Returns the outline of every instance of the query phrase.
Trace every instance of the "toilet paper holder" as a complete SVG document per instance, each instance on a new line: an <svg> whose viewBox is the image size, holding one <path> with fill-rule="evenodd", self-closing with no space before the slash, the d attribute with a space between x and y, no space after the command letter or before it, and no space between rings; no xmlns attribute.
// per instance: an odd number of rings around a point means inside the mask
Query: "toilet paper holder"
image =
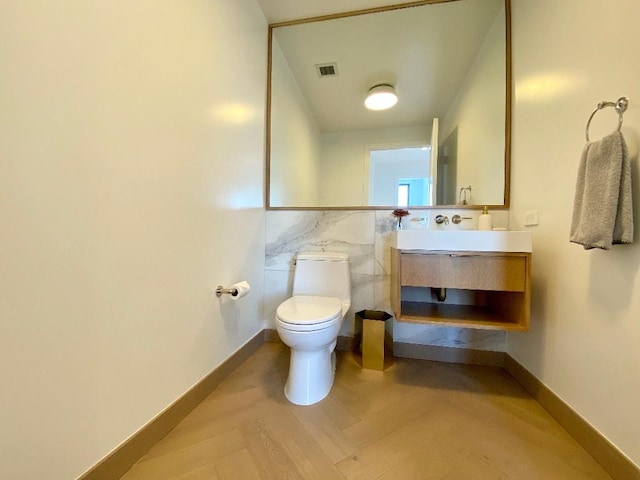
<svg viewBox="0 0 640 480"><path fill-rule="evenodd" d="M234 287L230 288L225 288L221 285L218 285L216 289L216 297L220 297L224 294L229 294L234 297L238 295L238 289Z"/></svg>
<svg viewBox="0 0 640 480"><path fill-rule="evenodd" d="M218 285L216 291L216 295L219 299L223 294L228 294L231 296L231 300L238 300L242 298L247 295L251 288L249 284L246 280L241 281L232 285L228 288L224 288L222 285Z"/></svg>

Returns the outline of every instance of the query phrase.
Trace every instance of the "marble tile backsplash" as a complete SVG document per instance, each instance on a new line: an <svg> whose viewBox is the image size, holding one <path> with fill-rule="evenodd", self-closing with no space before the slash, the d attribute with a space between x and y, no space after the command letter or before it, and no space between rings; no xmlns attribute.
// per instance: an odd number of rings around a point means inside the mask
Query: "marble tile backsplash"
<svg viewBox="0 0 640 480"><path fill-rule="evenodd" d="M266 245L264 319L266 328L275 328L275 312L279 304L291 295L293 275L293 261L297 252L329 251L349 254L351 264L352 284L352 306L339 335L352 336L355 330L354 313L364 309L384 310L391 313L389 286L391 233L396 229L396 222L390 211L279 211L266 211ZM393 328L394 341L418 344L469 348L494 351L504 351L506 339L505 332L400 323L394 321Z"/></svg>

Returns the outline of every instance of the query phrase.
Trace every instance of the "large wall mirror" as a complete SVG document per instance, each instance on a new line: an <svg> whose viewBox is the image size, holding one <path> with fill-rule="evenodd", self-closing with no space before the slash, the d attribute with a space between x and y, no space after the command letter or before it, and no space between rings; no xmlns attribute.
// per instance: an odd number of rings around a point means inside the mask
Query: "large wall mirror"
<svg viewBox="0 0 640 480"><path fill-rule="evenodd" d="M267 130L267 209L378 209L405 206L413 208L441 208L455 205L464 208L509 207L511 65L509 0L427 1L270 25ZM364 101L371 87L382 84L391 86L397 93L397 103L389 109L376 111L365 108Z"/></svg>

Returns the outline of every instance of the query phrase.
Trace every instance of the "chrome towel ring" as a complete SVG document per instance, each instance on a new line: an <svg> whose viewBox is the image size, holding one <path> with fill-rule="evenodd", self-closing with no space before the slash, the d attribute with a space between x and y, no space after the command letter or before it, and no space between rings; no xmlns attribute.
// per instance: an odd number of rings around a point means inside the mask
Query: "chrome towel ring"
<svg viewBox="0 0 640 480"><path fill-rule="evenodd" d="M590 116L586 125L585 132L587 142L590 142L589 135L589 130L590 124L593 118L598 111L606 107L614 107L618 113L619 117L617 131L620 131L623 121L623 114L627 109L629 102L629 97L621 97L615 102L603 101L597 104L597 106Z"/></svg>

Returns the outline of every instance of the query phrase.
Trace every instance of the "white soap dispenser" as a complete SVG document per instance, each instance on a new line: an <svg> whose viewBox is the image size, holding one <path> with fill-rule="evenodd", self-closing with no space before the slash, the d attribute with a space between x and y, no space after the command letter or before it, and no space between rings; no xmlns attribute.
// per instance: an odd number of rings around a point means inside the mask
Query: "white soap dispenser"
<svg viewBox="0 0 640 480"><path fill-rule="evenodd" d="M492 218L488 211L488 207L484 205L482 213L479 217L478 224L478 230L483 230L488 231L492 230Z"/></svg>

